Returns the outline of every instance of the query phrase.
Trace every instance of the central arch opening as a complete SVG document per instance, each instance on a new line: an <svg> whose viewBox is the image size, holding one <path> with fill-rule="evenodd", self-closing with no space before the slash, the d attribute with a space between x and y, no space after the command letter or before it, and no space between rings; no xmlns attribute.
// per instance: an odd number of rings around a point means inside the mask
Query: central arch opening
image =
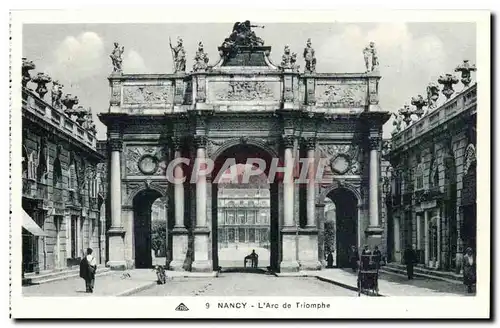
<svg viewBox="0 0 500 328"><path fill-rule="evenodd" d="M268 180L268 172L272 158L270 154L259 147L251 145L237 145L228 149L218 156L215 162L213 175L212 206L213 213L212 228L214 232L212 240L214 269L227 271L244 269L248 271L279 270L279 252L278 187L277 182ZM248 158L255 158L263 160L267 165L262 171L257 165L248 164Z"/></svg>
<svg viewBox="0 0 500 328"><path fill-rule="evenodd" d="M133 199L134 219L134 256L136 268L150 268L156 265L166 265L166 256L168 239L167 232L167 215L166 200L162 197L161 193L155 190L148 189L139 192Z"/></svg>
<svg viewBox="0 0 500 328"><path fill-rule="evenodd" d="M349 267L349 258L351 245L358 247L357 242L357 230L358 212L357 208L358 202L356 195L351 190L344 188L336 188L329 193L325 202L325 210L326 218L325 227L332 231L325 231L326 236L331 236L324 241L329 243L325 245L325 250L333 250L334 261L337 267Z"/></svg>

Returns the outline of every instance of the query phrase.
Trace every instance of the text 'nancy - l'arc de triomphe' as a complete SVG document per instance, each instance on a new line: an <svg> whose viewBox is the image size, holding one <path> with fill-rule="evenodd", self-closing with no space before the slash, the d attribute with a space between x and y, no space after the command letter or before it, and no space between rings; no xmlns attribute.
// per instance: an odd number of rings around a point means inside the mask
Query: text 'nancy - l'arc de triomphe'
<svg viewBox="0 0 500 328"><path fill-rule="evenodd" d="M175 66L173 74L124 74L121 69L121 57L124 50L117 43L111 57L115 70L109 77L111 92L109 111L98 116L108 129L108 159L110 227L107 232L109 240L109 266L116 269L142 266L144 258L151 258L148 236L140 228L140 222L150 220L152 203L161 196L168 200L168 245L167 260L172 270L210 271L219 268L218 231L218 185L214 179L225 159L234 158L237 163L245 163L249 157L260 158L268 164L263 173L267 174L272 160L276 159L286 165L298 157L307 159L310 163L327 162L320 180L312 178L305 184L283 179L269 181L270 198L269 247L271 269L280 272L321 268L324 261L324 230L325 202L335 202L337 217L337 261L345 259L352 245L380 245L383 231L379 220L381 197L379 192L382 126L390 116L378 106L378 86L380 77L374 44L370 44L364 51L367 71L362 73L316 73L316 55L309 39L304 49L305 69L299 73L296 55L286 46L280 66L273 64L269 58L271 48L255 35L249 22L236 24L232 33L219 48L220 59L211 66L200 41L192 73L186 73L186 57L181 38L172 49ZM168 165L177 158L212 160L215 164L211 173L197 177L191 184L189 164L179 163L173 170L175 177L186 177L185 183L171 183L167 177Z"/></svg>

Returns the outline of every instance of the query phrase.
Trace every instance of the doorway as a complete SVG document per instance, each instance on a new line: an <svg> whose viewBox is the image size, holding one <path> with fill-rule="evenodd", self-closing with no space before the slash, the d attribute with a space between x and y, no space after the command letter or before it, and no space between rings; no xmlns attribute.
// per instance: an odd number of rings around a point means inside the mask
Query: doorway
<svg viewBox="0 0 500 328"><path fill-rule="evenodd" d="M358 203L356 195L351 190L344 188L338 188L331 191L327 196L335 205L335 250L337 267L349 267L349 261L350 249L353 245L357 247L357 222L358 218L357 203Z"/></svg>

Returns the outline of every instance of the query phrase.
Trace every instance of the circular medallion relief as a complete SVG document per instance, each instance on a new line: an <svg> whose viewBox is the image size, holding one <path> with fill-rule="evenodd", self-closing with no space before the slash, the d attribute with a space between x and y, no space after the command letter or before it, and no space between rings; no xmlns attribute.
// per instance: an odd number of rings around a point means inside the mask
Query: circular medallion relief
<svg viewBox="0 0 500 328"><path fill-rule="evenodd" d="M338 174L344 174L349 170L350 166L350 161L349 157L343 154L339 154L333 158L332 159L330 163L332 171Z"/></svg>
<svg viewBox="0 0 500 328"><path fill-rule="evenodd" d="M140 171L144 174L151 174L155 173L158 167L158 163L157 159L153 156L149 155L145 155L139 160L138 164Z"/></svg>

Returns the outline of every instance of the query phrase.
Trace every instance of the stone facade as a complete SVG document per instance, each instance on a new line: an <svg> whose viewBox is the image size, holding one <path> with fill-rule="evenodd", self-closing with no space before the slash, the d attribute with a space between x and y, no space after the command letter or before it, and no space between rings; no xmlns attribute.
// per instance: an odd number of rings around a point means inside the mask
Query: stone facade
<svg viewBox="0 0 500 328"><path fill-rule="evenodd" d="M386 158L390 163L386 171L387 181L391 181L391 186L388 190L386 208L389 213L388 220L390 259L399 262L404 260L402 255L405 247L412 244L416 247L419 263L425 267L459 272L463 253L466 247L476 248L476 120L477 84L473 84L445 101L440 107L431 110L418 120L393 135L391 146Z"/></svg>
<svg viewBox="0 0 500 328"><path fill-rule="evenodd" d="M109 78L111 93L109 111L99 116L108 129L111 209L112 225L108 231L110 238L110 267L121 268L137 265L137 240L134 236L138 199L144 204L158 197L167 197L170 205L169 226L172 235L170 267L174 269L212 270L217 262L218 251L216 246L217 220L217 184L214 180L220 164L227 158L235 158L237 163L244 163L250 157L262 158L269 167L273 158L285 164L297 157L310 159L311 163L327 163L321 178L306 185L275 180L270 184L271 266L274 270L291 271L301 268L319 269L324 261L323 242L324 209L325 199L335 194L335 203L349 198L349 208L344 209L351 230L345 242L359 245L363 243L380 244L383 233L379 220L380 194L379 190L381 137L382 126L390 116L378 106L378 82L381 77L376 71L365 73L300 73L295 69L280 68L269 60L270 46L239 46L236 52L223 47L219 48L221 56L217 63L192 73L158 74L129 74L113 73ZM165 178L170 162L181 157L193 160L209 158L215 162L215 172L192 183L172 184ZM174 172L190 179L190 166L177 165ZM313 170L306 175L314 178ZM125 246L126 252L119 252Z"/></svg>
<svg viewBox="0 0 500 328"><path fill-rule="evenodd" d="M96 152L95 130L91 126L89 121L82 122L79 117L78 122L71 118L54 98L52 106L43 97L46 92L39 86L37 94L30 89L30 79L26 76L22 92L22 208L44 232L46 236L38 236L23 227L23 273L37 272L58 269L79 264L79 260L88 246L92 248L99 263L105 263L105 222L101 216L101 206L105 197L102 182L105 177L97 166L104 158Z"/></svg>

